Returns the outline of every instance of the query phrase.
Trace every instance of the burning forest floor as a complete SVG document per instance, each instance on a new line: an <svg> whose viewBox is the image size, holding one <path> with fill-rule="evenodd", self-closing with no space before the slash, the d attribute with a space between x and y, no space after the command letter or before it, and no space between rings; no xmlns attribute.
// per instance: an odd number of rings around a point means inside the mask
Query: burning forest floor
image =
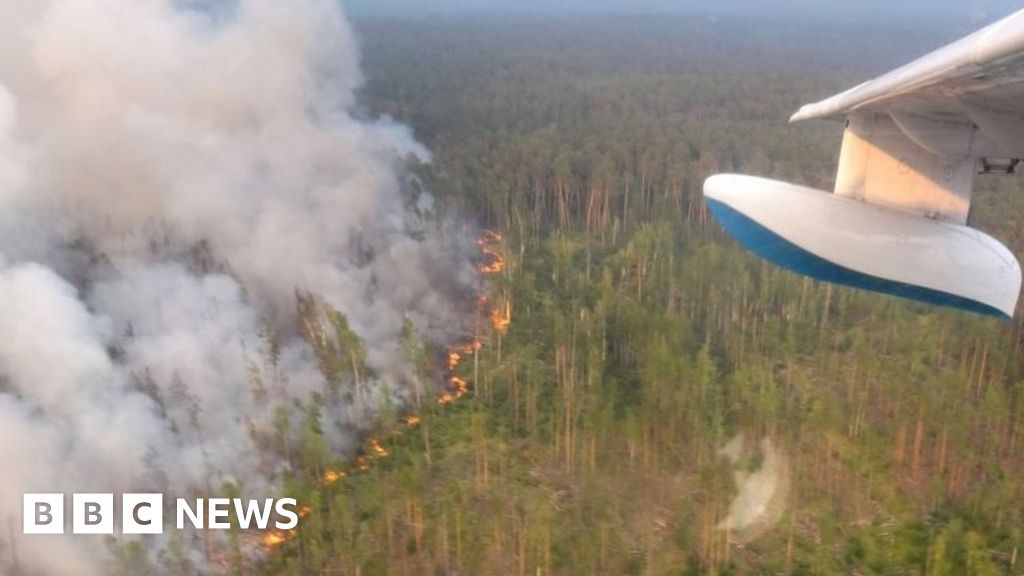
<svg viewBox="0 0 1024 576"><path fill-rule="evenodd" d="M402 414L391 424L381 423L379 432L367 435L358 453L351 462L334 465L316 475L319 482L310 489L312 493L305 499L300 499L300 526L290 530L268 530L259 535L259 543L268 557L287 556L296 551L287 548L305 529L318 512L313 507L343 484L367 476L391 456L393 447L409 445L408 436L416 436L418 431L425 448L424 457L430 462L430 446L429 429L424 423L424 417L429 419L443 417L445 411L473 392L471 383L478 377L478 356L488 342L503 336L512 324L511 303L507 296L492 297L489 282L488 289L476 295L474 334L469 340L445 352L442 371L445 384L433 400ZM490 281L505 270L505 258L501 251L503 236L494 230L484 230L477 240L480 256L477 271L484 280ZM252 541L257 532L244 535L245 540ZM217 563L228 569L231 561L223 560Z"/></svg>

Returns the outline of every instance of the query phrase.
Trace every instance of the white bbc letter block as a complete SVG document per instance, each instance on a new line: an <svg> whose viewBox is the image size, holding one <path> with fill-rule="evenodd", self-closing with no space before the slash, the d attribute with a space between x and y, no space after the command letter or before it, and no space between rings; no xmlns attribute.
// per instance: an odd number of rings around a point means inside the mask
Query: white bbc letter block
<svg viewBox="0 0 1024 576"><path fill-rule="evenodd" d="M114 499L113 494L77 494L73 494L73 504L72 513L74 534L114 534Z"/></svg>
<svg viewBox="0 0 1024 576"><path fill-rule="evenodd" d="M63 513L64 501L64 494L23 494L23 534L64 534L64 517Z"/></svg>
<svg viewBox="0 0 1024 576"><path fill-rule="evenodd" d="M215 530L225 530L230 529L231 525L228 519L230 515L230 507L231 500L226 498L212 498L207 501L209 518L208 529Z"/></svg>
<svg viewBox="0 0 1024 576"><path fill-rule="evenodd" d="M163 534L163 494L131 494L125 493L122 498L122 533L131 535L138 534Z"/></svg>

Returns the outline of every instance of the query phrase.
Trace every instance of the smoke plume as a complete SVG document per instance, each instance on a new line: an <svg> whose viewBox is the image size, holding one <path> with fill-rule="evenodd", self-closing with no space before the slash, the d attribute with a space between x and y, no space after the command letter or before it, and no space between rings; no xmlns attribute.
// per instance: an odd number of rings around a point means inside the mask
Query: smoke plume
<svg viewBox="0 0 1024 576"><path fill-rule="evenodd" d="M355 91L361 81L353 35L335 0L224 0L6 0L0 4L0 493L0 573L89 575L102 573L108 553L98 536L21 537L21 494L28 492L163 492L179 496L238 481L248 497L272 496L288 464L267 454L265 443L284 409L294 430L315 394L325 399L323 430L330 447L340 455L356 446L357 434L386 398L400 402L422 391L402 344L411 325L420 339L446 345L459 335L465 315L462 296L473 286L472 246L454 223L439 224L428 196L417 192L404 167L412 157L429 157L406 128L386 120L368 120L355 113ZM331 378L310 339L311 324L337 310L365 346L365 375Z"/></svg>
<svg viewBox="0 0 1024 576"><path fill-rule="evenodd" d="M728 531L731 540L735 542L748 542L756 539L774 527L782 517L786 509L790 486L788 457L767 436L757 445L751 442L741 433L719 450L719 454L728 459L732 466L737 493L730 505L728 515L718 524L717 529Z"/></svg>

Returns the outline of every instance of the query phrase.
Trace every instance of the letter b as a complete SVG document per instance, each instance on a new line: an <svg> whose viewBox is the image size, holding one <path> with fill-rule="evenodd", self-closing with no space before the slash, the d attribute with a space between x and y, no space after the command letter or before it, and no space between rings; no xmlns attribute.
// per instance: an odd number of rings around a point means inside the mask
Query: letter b
<svg viewBox="0 0 1024 576"><path fill-rule="evenodd" d="M114 534L114 529L114 498L112 494L73 494L73 534Z"/></svg>
<svg viewBox="0 0 1024 576"><path fill-rule="evenodd" d="M64 534L64 519L63 514L64 498L63 494L23 494L23 534Z"/></svg>

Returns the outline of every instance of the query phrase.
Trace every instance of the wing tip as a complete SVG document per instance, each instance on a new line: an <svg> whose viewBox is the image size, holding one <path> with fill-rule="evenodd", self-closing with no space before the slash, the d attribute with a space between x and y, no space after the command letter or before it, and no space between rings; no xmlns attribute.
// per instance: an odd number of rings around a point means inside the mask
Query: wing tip
<svg viewBox="0 0 1024 576"><path fill-rule="evenodd" d="M817 106L813 104L809 104L803 106L789 118L789 123L796 123L817 118L821 116Z"/></svg>

